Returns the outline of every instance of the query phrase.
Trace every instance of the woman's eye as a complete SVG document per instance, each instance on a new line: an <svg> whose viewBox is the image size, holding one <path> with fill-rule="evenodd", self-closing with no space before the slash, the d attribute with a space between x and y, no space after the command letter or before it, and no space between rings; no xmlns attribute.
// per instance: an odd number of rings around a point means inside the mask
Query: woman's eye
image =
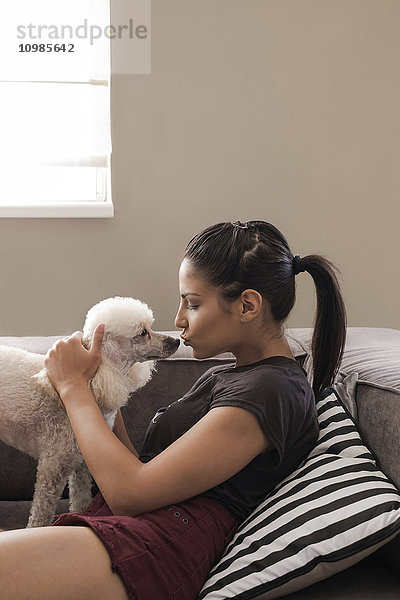
<svg viewBox="0 0 400 600"><path fill-rule="evenodd" d="M186 307L190 310L194 310L198 308L198 305L189 305Z"/></svg>
<svg viewBox="0 0 400 600"><path fill-rule="evenodd" d="M145 337L147 334L148 333L146 329L143 329L141 333L140 332L140 336Z"/></svg>

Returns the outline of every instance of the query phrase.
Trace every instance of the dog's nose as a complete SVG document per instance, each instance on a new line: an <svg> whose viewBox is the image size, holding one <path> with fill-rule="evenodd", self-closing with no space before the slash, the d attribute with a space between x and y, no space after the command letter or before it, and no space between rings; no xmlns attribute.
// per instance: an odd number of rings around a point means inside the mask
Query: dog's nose
<svg viewBox="0 0 400 600"><path fill-rule="evenodd" d="M168 347L171 351L172 353L176 351L180 344L180 342L179 338L175 338L171 336L169 336L166 341L167 348Z"/></svg>

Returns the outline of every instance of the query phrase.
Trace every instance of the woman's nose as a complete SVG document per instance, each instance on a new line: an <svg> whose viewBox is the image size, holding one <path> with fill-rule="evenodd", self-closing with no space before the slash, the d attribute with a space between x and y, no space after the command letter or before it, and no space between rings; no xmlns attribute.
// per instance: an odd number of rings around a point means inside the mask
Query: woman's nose
<svg viewBox="0 0 400 600"><path fill-rule="evenodd" d="M184 328L186 324L186 320L183 317L181 308L179 308L175 318L175 326L178 328Z"/></svg>

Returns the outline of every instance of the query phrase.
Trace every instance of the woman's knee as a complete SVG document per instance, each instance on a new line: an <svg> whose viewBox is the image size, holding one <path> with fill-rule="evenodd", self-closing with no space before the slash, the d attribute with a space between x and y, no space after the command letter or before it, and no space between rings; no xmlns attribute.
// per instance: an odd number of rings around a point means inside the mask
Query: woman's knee
<svg viewBox="0 0 400 600"><path fill-rule="evenodd" d="M0 538L0 588L8 600L52 600L56 597L60 600L74 600L95 598L97 600L112 598L116 600L127 600L128 596L123 583L118 574L112 571L110 558L106 549L95 533L88 527L70 527L49 527L7 531Z"/></svg>

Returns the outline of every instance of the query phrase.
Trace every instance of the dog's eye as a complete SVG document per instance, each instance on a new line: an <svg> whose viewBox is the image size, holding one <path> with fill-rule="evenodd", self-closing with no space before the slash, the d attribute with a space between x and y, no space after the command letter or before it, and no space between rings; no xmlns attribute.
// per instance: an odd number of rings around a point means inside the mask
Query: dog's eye
<svg viewBox="0 0 400 600"><path fill-rule="evenodd" d="M146 329L143 329L141 333L140 334L141 337L145 337L147 334L148 333Z"/></svg>

